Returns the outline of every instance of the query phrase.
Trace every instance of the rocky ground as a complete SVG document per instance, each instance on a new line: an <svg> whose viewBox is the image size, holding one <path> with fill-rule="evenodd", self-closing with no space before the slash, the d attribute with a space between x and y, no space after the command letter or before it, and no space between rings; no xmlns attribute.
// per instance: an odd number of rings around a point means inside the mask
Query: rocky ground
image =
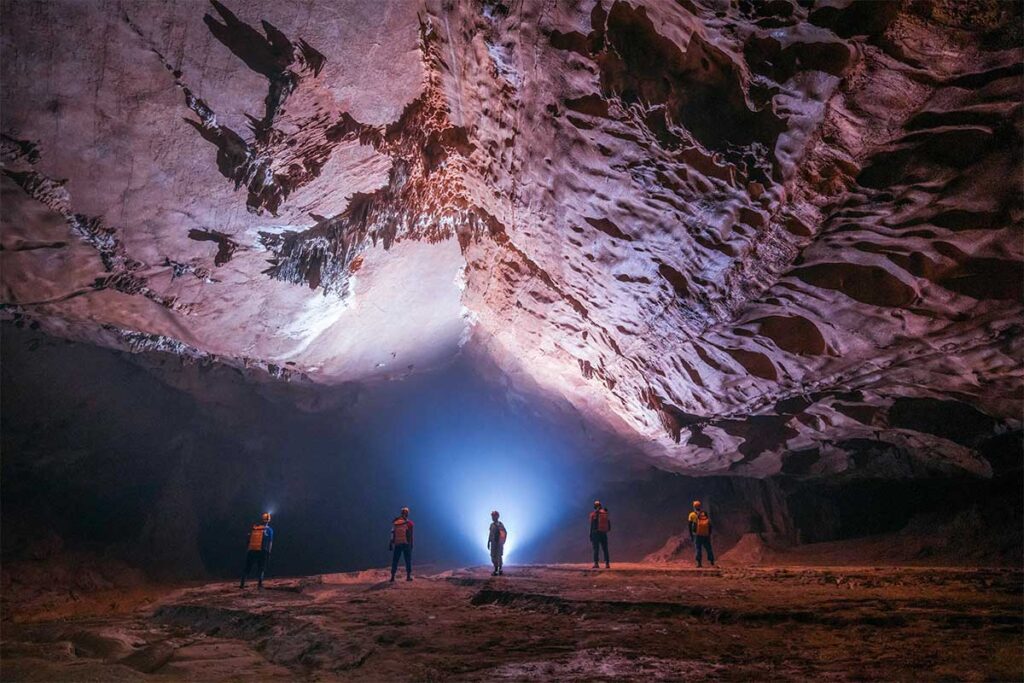
<svg viewBox="0 0 1024 683"><path fill-rule="evenodd" d="M838 567L732 567L698 570L686 566L629 564L598 571L579 565L512 566L504 577L492 578L482 567L417 576L415 582L388 584L383 570L271 580L263 591L220 582L140 597L132 610L111 602L109 611L90 603L83 615L54 620L53 613L4 615L2 672L3 680L291 680L298 677L316 680L679 680L690 675L712 680L1020 680L1024 667L1022 649L1022 572L1007 569Z"/></svg>

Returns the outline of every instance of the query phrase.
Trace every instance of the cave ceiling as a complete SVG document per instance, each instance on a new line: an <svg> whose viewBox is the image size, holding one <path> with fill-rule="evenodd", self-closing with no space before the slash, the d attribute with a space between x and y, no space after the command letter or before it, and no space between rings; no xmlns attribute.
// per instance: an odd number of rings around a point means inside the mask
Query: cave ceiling
<svg viewBox="0 0 1024 683"><path fill-rule="evenodd" d="M855 469L898 477L938 471L991 475L984 439L1022 424L1022 64L1019 4L924 1L886 3L678 0L312 2L15 2L3 3L2 298L4 319L61 337L137 353L172 352L187 362L224 363L280 381L333 385L403 377L436 368L462 352L487 359L511 386L557 396L670 469L696 473L828 475Z"/></svg>

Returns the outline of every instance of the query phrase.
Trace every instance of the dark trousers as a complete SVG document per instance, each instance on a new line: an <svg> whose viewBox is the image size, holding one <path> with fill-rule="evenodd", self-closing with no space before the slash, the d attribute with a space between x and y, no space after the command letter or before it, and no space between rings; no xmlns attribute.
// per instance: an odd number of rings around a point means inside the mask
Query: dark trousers
<svg viewBox="0 0 1024 683"><path fill-rule="evenodd" d="M608 536L607 532L591 532L591 540L593 548L593 561L596 566L599 562L599 550L603 550L604 561L606 565L610 563L609 559L608 542Z"/></svg>
<svg viewBox="0 0 1024 683"><path fill-rule="evenodd" d="M499 545L496 549L493 545L490 551L491 560L495 570L496 571L500 570L503 565L503 550Z"/></svg>
<svg viewBox="0 0 1024 683"><path fill-rule="evenodd" d="M391 570L391 577L394 578L397 570L400 556L404 554L407 576L411 576L411 546L407 543L397 544L394 546Z"/></svg>
<svg viewBox="0 0 1024 683"><path fill-rule="evenodd" d="M267 555L263 550L248 550L246 557L244 571L240 583L240 587L244 587L246 581L254 566L257 571L258 581L258 585L262 587L266 565Z"/></svg>
<svg viewBox="0 0 1024 683"><path fill-rule="evenodd" d="M711 543L710 536L694 536L695 547L696 551L696 562L699 567L702 563L702 550L706 549L708 559L711 564L714 565L714 555Z"/></svg>

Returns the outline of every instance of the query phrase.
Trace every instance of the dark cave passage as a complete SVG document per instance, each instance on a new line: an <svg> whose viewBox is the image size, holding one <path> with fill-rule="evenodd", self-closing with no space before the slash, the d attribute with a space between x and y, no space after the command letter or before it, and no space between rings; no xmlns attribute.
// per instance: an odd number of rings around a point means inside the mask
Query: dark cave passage
<svg viewBox="0 0 1024 683"><path fill-rule="evenodd" d="M616 519L611 551L617 560L639 561L684 531L690 500L702 499L715 516L721 553L750 533L783 547L895 533L916 524L922 532L953 526L979 540L964 556L943 544L920 551L922 557L893 556L892 561L1013 563L1020 558L1020 533L1004 522L1021 516L1020 467L990 479L951 477L901 480L857 479L824 482L791 478L689 477L661 471L630 457L628 447L586 424L573 410L554 411L487 379L462 362L402 382L332 390L251 382L234 370L216 366L184 365L172 357L141 358L57 340L9 325L3 328L3 475L4 558L15 574L24 565L81 561L87 575L116 577L120 566L141 567L154 579L233 578L240 569L249 524L264 510L272 511L277 534L271 574L281 576L359 570L386 564L389 521L406 504L417 524L416 562L441 568L483 563L489 511L498 508L511 531L509 562L585 561L589 554L586 516L593 498L602 499ZM1009 455L1020 447L1019 434L998 438L991 447Z"/></svg>

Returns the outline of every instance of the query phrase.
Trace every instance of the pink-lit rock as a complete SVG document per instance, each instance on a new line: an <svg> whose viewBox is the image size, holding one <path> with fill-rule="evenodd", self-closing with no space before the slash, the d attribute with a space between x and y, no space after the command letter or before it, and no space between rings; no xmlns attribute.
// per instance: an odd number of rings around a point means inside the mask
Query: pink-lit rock
<svg viewBox="0 0 1024 683"><path fill-rule="evenodd" d="M964 11L949 3L632 2L526 3L345 3L155 3L140 1L117 5L23 2L4 5L3 296L7 318L37 322L49 333L136 351L158 348L327 384L393 377L436 365L465 348L489 356L520 386L553 392L633 441L666 468L686 471L815 475L858 469L892 477L942 470L991 473L976 447L987 434L1021 425L1021 51L1019 6L988 3ZM856 455L871 449L904 454L859 465Z"/></svg>

